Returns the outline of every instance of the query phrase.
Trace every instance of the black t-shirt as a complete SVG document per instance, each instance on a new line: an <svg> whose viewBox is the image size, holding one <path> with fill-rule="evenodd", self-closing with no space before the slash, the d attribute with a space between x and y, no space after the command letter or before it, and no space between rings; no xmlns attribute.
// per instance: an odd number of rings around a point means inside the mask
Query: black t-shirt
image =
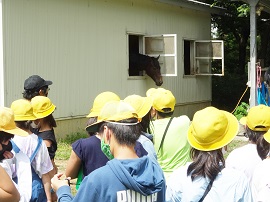
<svg viewBox="0 0 270 202"><path fill-rule="evenodd" d="M33 132L44 140L50 140L52 143L50 147L47 147L49 154L50 158L53 159L54 159L57 148L57 144L56 139L53 128L52 130L51 130L40 132L39 133L39 129L34 129L34 131Z"/></svg>

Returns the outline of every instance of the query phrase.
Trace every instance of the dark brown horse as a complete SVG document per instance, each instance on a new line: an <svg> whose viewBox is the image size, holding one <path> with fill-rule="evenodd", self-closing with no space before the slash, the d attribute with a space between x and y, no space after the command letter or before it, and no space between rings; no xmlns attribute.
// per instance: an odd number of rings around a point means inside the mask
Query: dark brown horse
<svg viewBox="0 0 270 202"><path fill-rule="evenodd" d="M157 86L161 86L163 82L162 77L160 70L160 66L158 61L159 57L159 55L157 58L148 56L142 54L138 54L134 53L129 55L129 76L137 76L141 75L140 72L142 72L144 69L148 76L152 78Z"/></svg>

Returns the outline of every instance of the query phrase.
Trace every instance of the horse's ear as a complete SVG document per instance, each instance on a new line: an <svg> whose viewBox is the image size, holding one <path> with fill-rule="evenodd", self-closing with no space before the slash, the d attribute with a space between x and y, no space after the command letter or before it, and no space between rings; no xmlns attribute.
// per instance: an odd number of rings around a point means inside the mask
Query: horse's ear
<svg viewBox="0 0 270 202"><path fill-rule="evenodd" d="M160 55L157 57L157 61L159 59Z"/></svg>

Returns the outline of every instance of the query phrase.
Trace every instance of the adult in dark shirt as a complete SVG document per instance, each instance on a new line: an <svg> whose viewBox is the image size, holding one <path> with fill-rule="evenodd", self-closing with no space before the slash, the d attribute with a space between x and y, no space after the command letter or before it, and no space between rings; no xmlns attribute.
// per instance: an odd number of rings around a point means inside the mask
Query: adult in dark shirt
<svg viewBox="0 0 270 202"><path fill-rule="evenodd" d="M46 96L47 97L49 89L50 91L49 85L53 84L52 83L52 81L46 80L37 75L33 75L31 76L25 80L24 84L24 88L23 97L28 100L30 101L33 97L40 95L42 96Z"/></svg>

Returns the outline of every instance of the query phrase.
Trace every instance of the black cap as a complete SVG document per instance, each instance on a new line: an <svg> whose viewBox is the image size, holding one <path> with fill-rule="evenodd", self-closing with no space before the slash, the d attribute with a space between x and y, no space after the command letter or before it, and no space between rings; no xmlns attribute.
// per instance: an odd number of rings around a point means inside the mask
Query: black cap
<svg viewBox="0 0 270 202"><path fill-rule="evenodd" d="M31 76L25 80L24 85L24 89L27 90L38 90L43 87L46 86L51 85L52 83L52 81L47 81L40 77L41 76L35 75L33 75Z"/></svg>

